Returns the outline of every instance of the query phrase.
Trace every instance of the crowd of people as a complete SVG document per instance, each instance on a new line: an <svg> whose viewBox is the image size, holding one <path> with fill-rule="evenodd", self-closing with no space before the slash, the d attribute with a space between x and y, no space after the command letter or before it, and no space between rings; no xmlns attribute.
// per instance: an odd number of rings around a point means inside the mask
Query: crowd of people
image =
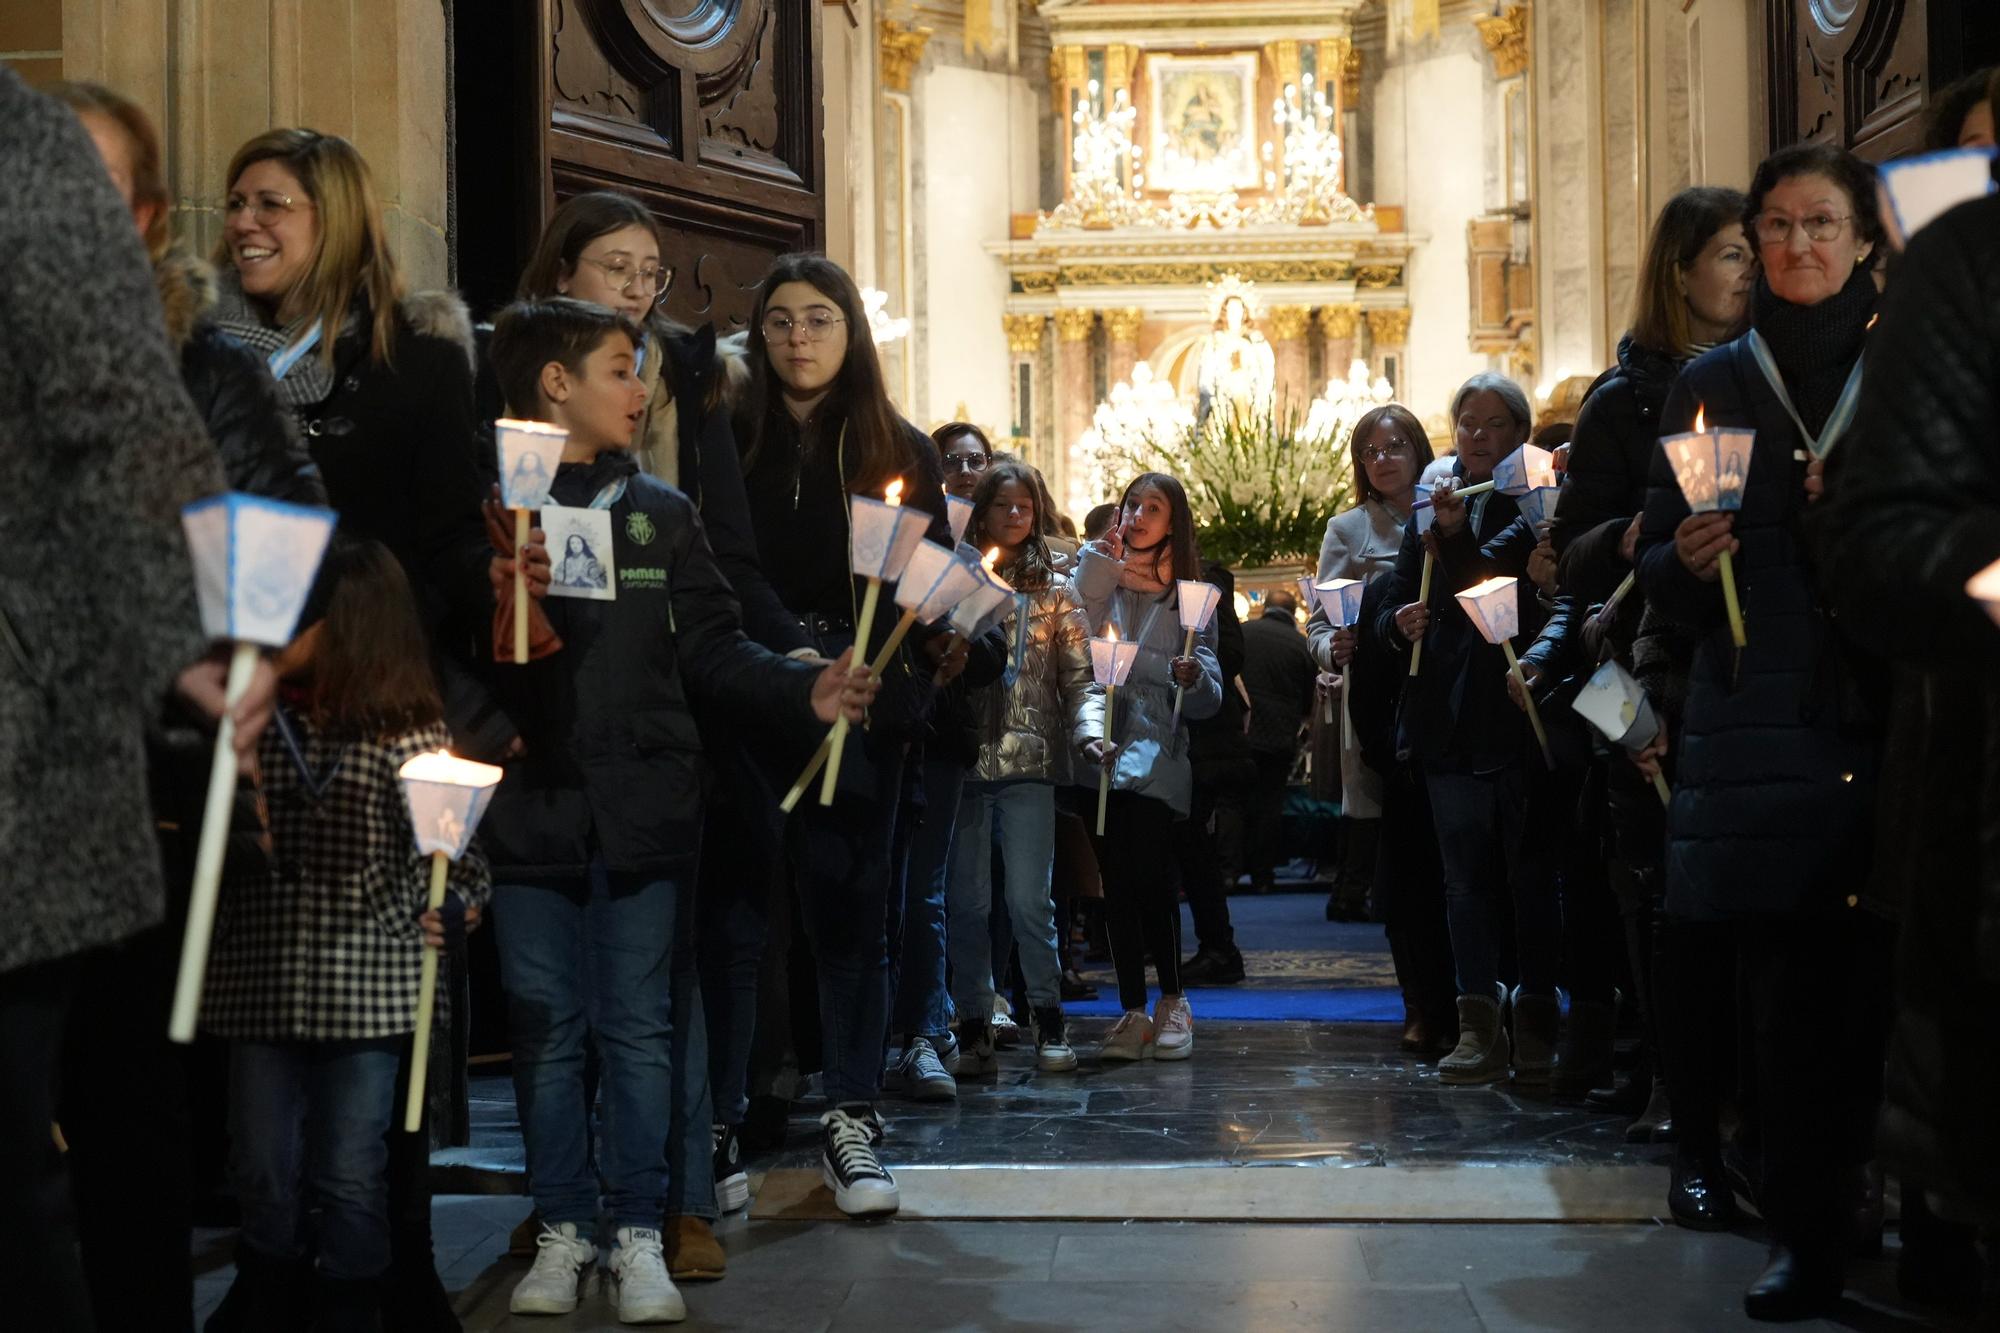
<svg viewBox="0 0 2000 1333"><path fill-rule="evenodd" d="M949 1099L1021 1041L1040 1071L1196 1054L1189 987L1241 980L1214 833L1218 803L1242 792L1259 884L1306 716L1327 708L1344 813L1335 915L1382 922L1407 1008L1401 1042L1451 1088L1511 1081L1628 1114L1633 1138L1674 1143L1668 1211L1684 1227L1729 1228L1746 1197L1768 1223L1773 1251L1744 1301L1757 1318L1811 1316L1839 1298L1847 1259L1881 1246L1884 1172L1900 1183L1905 1292L1943 1305L1977 1300L2000 1174L1983 1122L1995 1077L1977 1056L2000 959L1993 825L1994 629L1964 583L2000 554L1994 465L2000 202L1966 204L1890 257L1872 167L1828 146L1780 150L1746 184L1681 192L1655 221L1631 327L1570 431L1552 523L1481 483L1538 432L1530 398L1504 375L1475 374L1451 400L1448 449L1401 403L1369 411L1351 438L1356 506L1329 519L1316 579L1366 582L1352 624L1277 589L1240 625L1229 571L1203 560L1181 482L1148 472L1074 526L1037 471L959 421L925 435L891 403L856 284L822 256L775 260L737 338L668 321L662 236L643 204L611 191L571 197L551 217L511 303L477 328L457 296L407 289L363 157L342 138L294 128L258 135L228 164L221 243L205 263L174 242L158 134L131 101L92 85L41 97L0 71L13 191L0 210L0 432L18 443L7 526L36 580L5 595L6 833L17 871L0 891L0 1248L22 1261L13 1307L31 1329L190 1329L196 1105L226 1106L229 1189L241 1211L235 1283L206 1330L456 1330L430 1250L429 1128L403 1132L420 962L432 950L460 974L435 1022L463 1029L467 932L491 931L505 1025L534 1205L514 1314L573 1311L600 1262L622 1322L683 1319L677 1282L723 1275L712 1220L746 1203L745 1133L775 1059L819 1071L822 1179L850 1217L895 1213L883 1099ZM233 707L199 621L178 511L223 488L332 508L340 522L297 633ZM917 624L877 672L854 654L897 628L850 569L850 502L895 484L931 540L988 565L1014 594L975 628ZM200 1024L227 1064L206 1069L166 1038L210 726L231 710L244 772ZM446 747L505 770L476 842L433 909L396 774L407 758ZM604 514L581 598L537 526L521 542L501 507L493 423L509 417L565 431L551 504ZM1697 425L1756 430L1740 510L1693 513L1657 441ZM1063 1005L1088 991L1071 958L1080 903L1094 897L1122 1011L1095 1050L1079 1051ZM1603 741L1570 705L1603 662L1636 676L1663 726L1636 754ZM832 724L850 727L828 800L779 801ZM1940 99L1940 143L1993 142L1984 83ZM1512 577L1516 633L1490 642L1457 594ZM1092 638L1137 646L1114 703L1092 669ZM1221 614L1184 632L1178 586L1220 588ZM1641 1016L1637 1072L1613 1076L1621 1004ZM1184 964L1183 895L1200 939ZM958 539L946 496L971 505Z"/></svg>

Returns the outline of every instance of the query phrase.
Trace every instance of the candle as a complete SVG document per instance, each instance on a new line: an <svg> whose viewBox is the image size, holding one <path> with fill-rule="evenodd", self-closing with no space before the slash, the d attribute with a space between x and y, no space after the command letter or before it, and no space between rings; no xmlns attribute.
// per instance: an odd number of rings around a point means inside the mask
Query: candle
<svg viewBox="0 0 2000 1333"><path fill-rule="evenodd" d="M1494 577L1457 594L1456 598L1480 633L1488 642L1501 648L1509 670L1521 692L1532 729L1547 766L1554 769L1552 754L1539 712L1511 642L1513 636L1519 632L1518 581L1515 577Z"/></svg>
<svg viewBox="0 0 2000 1333"><path fill-rule="evenodd" d="M1413 508L1413 517L1419 537L1429 532L1435 521L1435 512L1428 499L1430 488L1418 486L1424 497L1418 500ZM1427 544L1424 550L1418 602L1428 610L1434 564L1434 555ZM1408 675L1413 679L1419 674L1425 640L1421 638L1413 645Z"/></svg>
<svg viewBox="0 0 2000 1333"><path fill-rule="evenodd" d="M1197 633L1207 626L1217 611L1221 596L1220 589L1204 582L1179 580L1177 584L1179 614L1184 633L1183 657L1192 657ZM1177 734L1184 700L1184 689L1176 680L1175 699L1169 730L1169 742Z"/></svg>
<svg viewBox="0 0 2000 1333"><path fill-rule="evenodd" d="M1361 580L1347 578L1330 580L1315 586L1315 598L1330 622L1337 628L1351 628L1358 620L1365 585ZM1341 671L1342 748L1353 749L1352 718L1350 704L1350 667L1342 666Z"/></svg>
<svg viewBox="0 0 2000 1333"><path fill-rule="evenodd" d="M522 550L529 541L531 512L549 503L549 491L569 433L563 428L536 421L504 419L495 422L495 437L504 505L514 512L514 663L525 665L529 660L528 595Z"/></svg>
<svg viewBox="0 0 2000 1333"><path fill-rule="evenodd" d="M1094 678L1105 688L1105 710L1100 739L1110 745L1115 733L1115 688L1127 679L1139 653L1140 644L1120 641L1115 624L1107 624L1105 637L1090 639ZM1100 796L1096 825L1098 836L1104 834L1113 765L1105 764L1100 769Z"/></svg>
<svg viewBox="0 0 2000 1333"><path fill-rule="evenodd" d="M903 480L899 477L890 482L881 501L857 495L850 500L850 561L852 572L865 578L865 587L854 630L853 663L868 662L869 640L883 582L897 579L922 540L930 521L929 515L902 509ZM832 805L850 726L843 712L834 723L830 738L831 744L820 791L820 804L824 807Z"/></svg>
<svg viewBox="0 0 2000 1333"><path fill-rule="evenodd" d="M1741 506L1755 431L1737 428L1705 429L1705 408L1698 407L1693 432L1661 438L1661 443L1692 513L1736 512ZM1732 554L1726 547L1718 555L1717 564L1732 641L1738 650L1746 646L1747 638L1733 568Z"/></svg>

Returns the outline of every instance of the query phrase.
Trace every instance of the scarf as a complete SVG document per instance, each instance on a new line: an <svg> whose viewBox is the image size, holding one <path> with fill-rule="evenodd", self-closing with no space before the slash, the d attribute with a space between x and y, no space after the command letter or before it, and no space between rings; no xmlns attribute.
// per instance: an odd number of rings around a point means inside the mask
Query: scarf
<svg viewBox="0 0 2000 1333"><path fill-rule="evenodd" d="M1879 296L1867 264L1858 265L1841 292L1812 306L1796 305L1776 295L1761 276L1753 296L1752 323L1770 348L1800 418L1811 432L1819 433L1837 404L1855 361L1860 355Z"/></svg>
<svg viewBox="0 0 2000 1333"><path fill-rule="evenodd" d="M300 322L281 327L271 323L241 289L239 276L232 265L223 265L217 276L217 301L212 314L217 325L257 353L273 370L281 401L297 412L322 402L332 393L335 378L323 342L284 364L280 357L309 332ZM360 328L359 309L351 309L336 338Z"/></svg>
<svg viewBox="0 0 2000 1333"><path fill-rule="evenodd" d="M1152 550L1142 551L1128 548L1126 560L1121 567L1118 586L1153 597L1163 596L1169 587L1167 582L1159 579L1154 572L1156 567L1153 557L1158 553L1159 547ZM1144 557L1143 564L1139 561L1134 557Z"/></svg>

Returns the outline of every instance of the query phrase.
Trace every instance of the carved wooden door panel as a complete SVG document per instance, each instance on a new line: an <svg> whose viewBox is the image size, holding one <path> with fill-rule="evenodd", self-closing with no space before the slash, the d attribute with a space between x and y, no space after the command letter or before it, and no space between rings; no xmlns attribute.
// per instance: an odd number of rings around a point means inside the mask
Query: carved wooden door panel
<svg viewBox="0 0 2000 1333"><path fill-rule="evenodd" d="M541 220L574 193L613 187L642 198L662 221L663 259L674 271L665 308L672 317L695 324L713 321L721 334L742 326L759 280L772 256L820 246L824 223L819 6L792 0L539 0Z"/></svg>
<svg viewBox="0 0 2000 1333"><path fill-rule="evenodd" d="M1999 57L1994 0L1765 0L1769 148L1774 149L1807 140L1835 143L1871 160L1883 160L1920 146L1924 109L1940 90L1958 78Z"/></svg>

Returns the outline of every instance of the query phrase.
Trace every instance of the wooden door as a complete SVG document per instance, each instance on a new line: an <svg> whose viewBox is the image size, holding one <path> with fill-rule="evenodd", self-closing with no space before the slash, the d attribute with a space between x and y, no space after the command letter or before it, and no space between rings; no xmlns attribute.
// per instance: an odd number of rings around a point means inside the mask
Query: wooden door
<svg viewBox="0 0 2000 1333"><path fill-rule="evenodd" d="M673 270L666 310L687 324L715 323L720 334L742 327L762 273L774 255L821 246L824 222L819 7L798 0L528 0L500 15L484 6L458 5L456 57L462 280L482 309L505 297L541 228L560 201L590 189L617 188L643 200L662 221L663 259ZM490 199L512 222L492 217L484 249L472 241L479 223L466 212Z"/></svg>
<svg viewBox="0 0 2000 1333"><path fill-rule="evenodd" d="M2000 59L2000 5L1993 0L1765 0L1768 147L1772 150L1806 140L1832 142L1878 162L1920 146L1924 111L1937 92L1964 75Z"/></svg>

